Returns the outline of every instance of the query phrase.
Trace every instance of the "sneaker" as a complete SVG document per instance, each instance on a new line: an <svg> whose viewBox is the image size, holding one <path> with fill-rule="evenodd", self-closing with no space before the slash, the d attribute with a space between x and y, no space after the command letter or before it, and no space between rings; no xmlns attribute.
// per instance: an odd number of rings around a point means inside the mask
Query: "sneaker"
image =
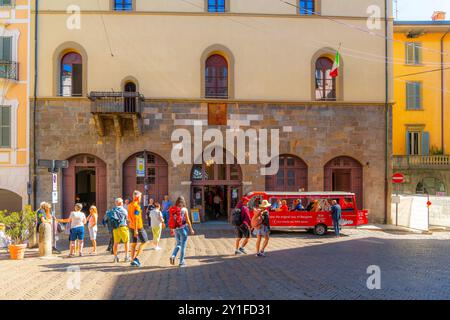
<svg viewBox="0 0 450 320"><path fill-rule="evenodd" d="M244 254L248 254L247 253L243 247L242 247L238 249L240 250L239 251Z"/></svg>
<svg viewBox="0 0 450 320"><path fill-rule="evenodd" d="M262 257L266 257L266 255L264 251L261 251L260 253Z"/></svg>
<svg viewBox="0 0 450 320"><path fill-rule="evenodd" d="M130 262L131 260L132 259L128 256L126 256L124 260L124 262Z"/></svg>
<svg viewBox="0 0 450 320"><path fill-rule="evenodd" d="M235 250L235 255L238 255L243 254L240 250Z"/></svg>
<svg viewBox="0 0 450 320"><path fill-rule="evenodd" d="M181 262L179 265L179 267L186 267L186 263L185 262Z"/></svg>
<svg viewBox="0 0 450 320"><path fill-rule="evenodd" d="M120 257L116 256L114 258L114 263L118 263L119 262L119 258Z"/></svg>
<svg viewBox="0 0 450 320"><path fill-rule="evenodd" d="M79 257L82 257L83 255L83 253L81 251L79 254Z"/></svg>
<svg viewBox="0 0 450 320"><path fill-rule="evenodd" d="M131 266L135 266L140 267L141 265L141 263L138 258L135 258L130 264Z"/></svg>
<svg viewBox="0 0 450 320"><path fill-rule="evenodd" d="M176 257L172 256L170 258L170 263L171 265L175 265L175 258Z"/></svg>
<svg viewBox="0 0 450 320"><path fill-rule="evenodd" d="M161 250L161 247L157 246L153 249L155 249L157 251Z"/></svg>
<svg viewBox="0 0 450 320"><path fill-rule="evenodd" d="M264 254L260 252L255 255L258 257L264 257Z"/></svg>

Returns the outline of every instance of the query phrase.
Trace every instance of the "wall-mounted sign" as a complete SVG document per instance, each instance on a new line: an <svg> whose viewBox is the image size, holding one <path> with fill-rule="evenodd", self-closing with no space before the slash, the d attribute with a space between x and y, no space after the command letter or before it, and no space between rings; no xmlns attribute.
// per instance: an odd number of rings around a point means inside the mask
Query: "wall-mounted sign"
<svg viewBox="0 0 450 320"><path fill-rule="evenodd" d="M192 223L201 223L200 212L198 208L192 208L191 211L191 217Z"/></svg>
<svg viewBox="0 0 450 320"><path fill-rule="evenodd" d="M137 157L136 160L136 176L139 177L145 177L145 159L140 157Z"/></svg>

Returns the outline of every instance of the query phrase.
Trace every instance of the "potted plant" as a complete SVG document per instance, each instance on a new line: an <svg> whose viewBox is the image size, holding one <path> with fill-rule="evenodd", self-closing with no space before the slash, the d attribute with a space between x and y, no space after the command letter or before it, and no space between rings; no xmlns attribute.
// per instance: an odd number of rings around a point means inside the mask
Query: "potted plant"
<svg viewBox="0 0 450 320"><path fill-rule="evenodd" d="M10 237L12 242L8 247L10 254L11 259L16 260L21 260L24 258L25 250L27 246L26 242L32 234L32 228L35 228L36 215L34 211L32 211L30 206L26 206L25 209L19 212L10 212L4 211L0 212L0 223L3 223L5 226L5 231L6 235Z"/></svg>

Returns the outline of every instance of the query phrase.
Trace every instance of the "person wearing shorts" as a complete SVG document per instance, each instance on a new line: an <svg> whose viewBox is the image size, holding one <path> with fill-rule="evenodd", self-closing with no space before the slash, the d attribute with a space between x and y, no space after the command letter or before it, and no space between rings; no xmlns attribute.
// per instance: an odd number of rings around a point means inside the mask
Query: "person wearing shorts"
<svg viewBox="0 0 450 320"><path fill-rule="evenodd" d="M254 227L254 233L257 238L256 243L256 249L258 257L265 257L265 250L268 244L269 240L270 229L269 216L269 209L271 205L267 200L263 200L263 202L261 203L259 212L255 212L252 223L252 227ZM261 248L261 241L264 237L264 241Z"/></svg>
<svg viewBox="0 0 450 320"><path fill-rule="evenodd" d="M123 205L123 199L118 197L115 201L116 207L112 210L115 210L115 214L119 219L120 222L118 227L113 229L113 239L114 243L113 247L114 261L115 263L119 262L118 253L118 246L121 242L124 243L125 251L125 262L130 261L129 252L129 233L127 225L127 218L128 214Z"/></svg>
<svg viewBox="0 0 450 320"><path fill-rule="evenodd" d="M93 248L91 252L89 253L94 255L97 254L97 245L96 241L98 229L97 223L98 225L98 212L96 206L91 206L89 210L91 212L90 213L87 219L88 223L89 236L92 243Z"/></svg>
<svg viewBox="0 0 450 320"><path fill-rule="evenodd" d="M84 226L87 220L85 214L81 211L83 207L80 203L76 203L74 209L70 215L68 219L56 219L57 222L70 223L71 228L70 229L69 242L70 240L70 250L69 257L73 257L75 255L76 245L76 241L78 241L78 255L81 256L83 255L84 234L85 234L84 230Z"/></svg>
<svg viewBox="0 0 450 320"><path fill-rule="evenodd" d="M130 203L128 207L128 217L130 233L131 251L131 266L138 266L138 267L142 265L139 258L148 242L148 237L143 224L142 209L140 204L142 196L142 193L139 191L133 191L133 202ZM138 239L140 243L138 247Z"/></svg>
<svg viewBox="0 0 450 320"><path fill-rule="evenodd" d="M242 224L241 226L236 226L235 229L236 240L235 245L235 255L242 254L247 254L244 247L248 244L250 237L250 228L251 220L249 210L247 206L249 199L245 197L241 201L236 208L241 210ZM241 239L245 239L242 242L241 246Z"/></svg>

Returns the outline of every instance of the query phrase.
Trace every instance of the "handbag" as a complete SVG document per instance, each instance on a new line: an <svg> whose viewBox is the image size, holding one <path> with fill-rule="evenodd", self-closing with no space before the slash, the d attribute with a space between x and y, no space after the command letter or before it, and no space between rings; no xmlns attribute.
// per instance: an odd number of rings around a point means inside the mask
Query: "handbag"
<svg viewBox="0 0 450 320"><path fill-rule="evenodd" d="M62 233L64 232L66 227L65 226L63 223L59 222L57 222L57 233L60 234L58 233Z"/></svg>

